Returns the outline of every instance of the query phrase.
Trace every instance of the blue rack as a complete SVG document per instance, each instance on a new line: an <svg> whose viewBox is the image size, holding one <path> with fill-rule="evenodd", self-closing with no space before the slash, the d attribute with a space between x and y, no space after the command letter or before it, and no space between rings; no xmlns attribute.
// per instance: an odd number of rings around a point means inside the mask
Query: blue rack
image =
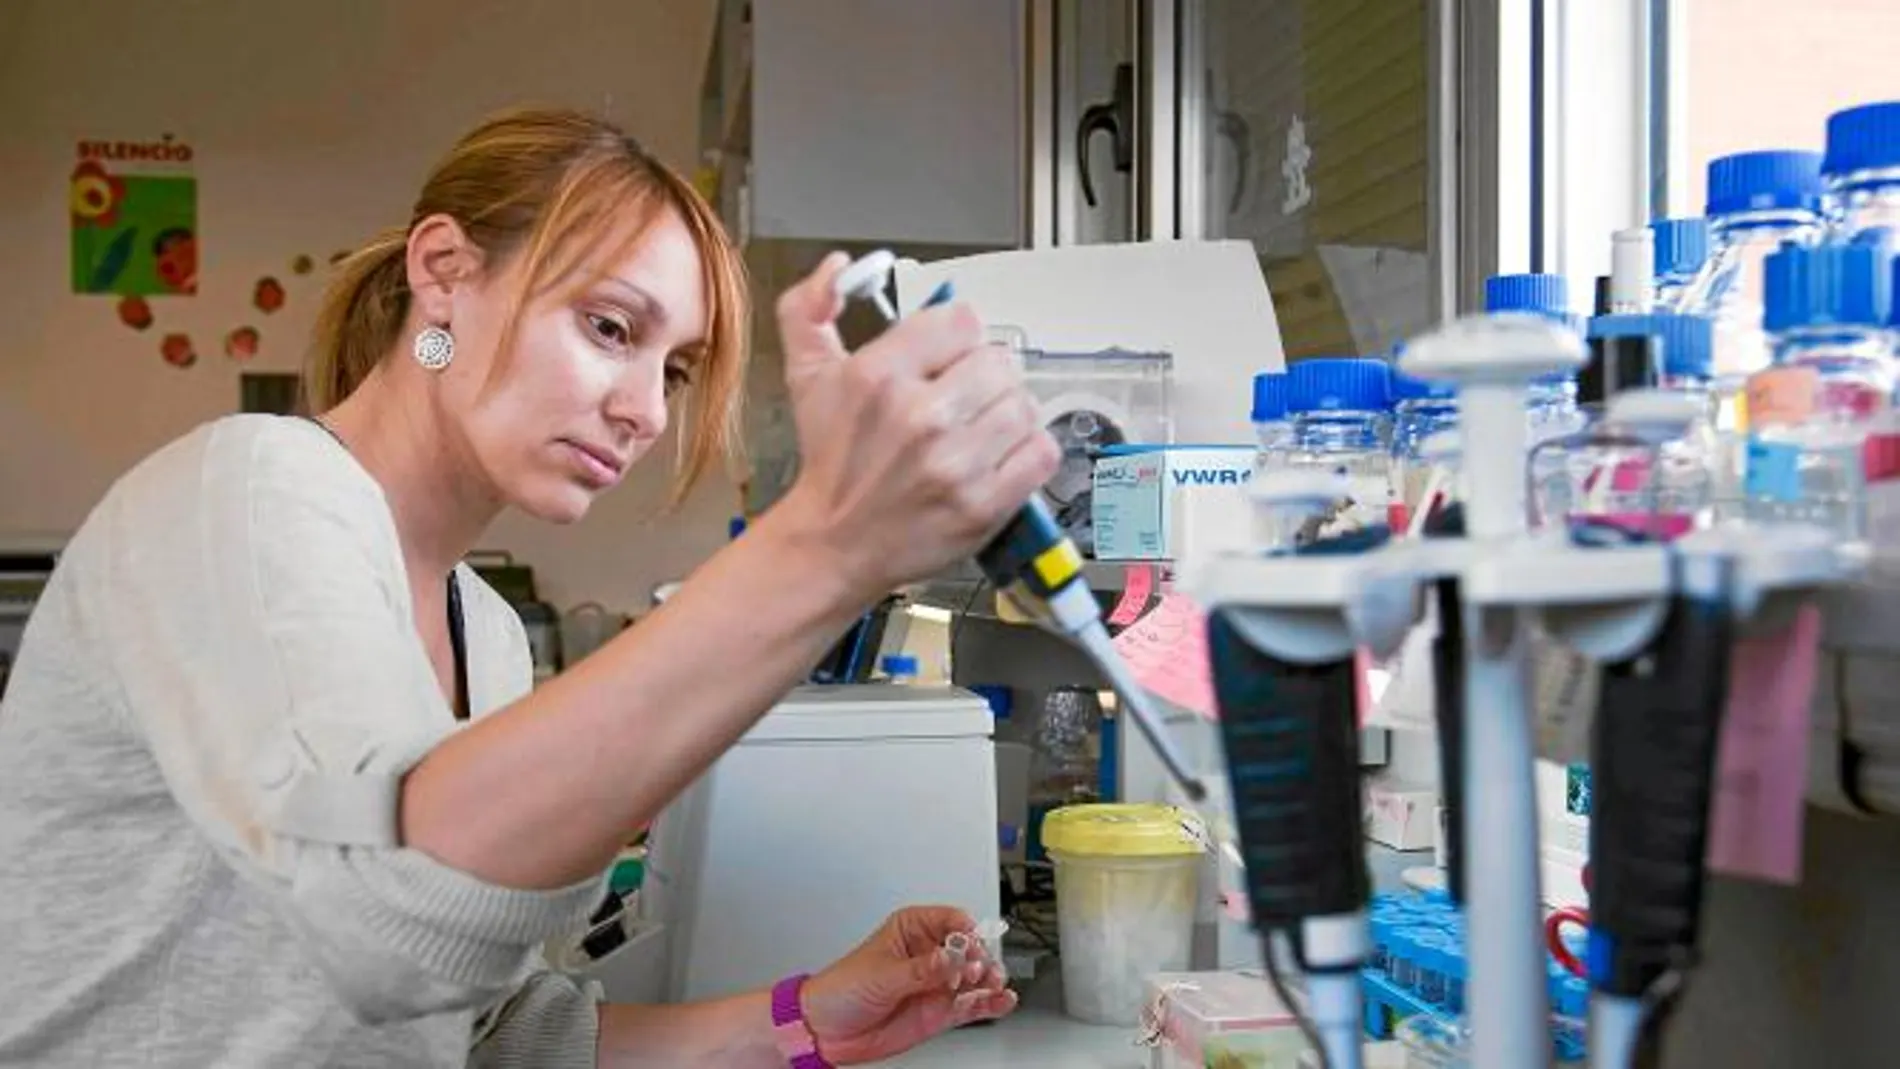
<svg viewBox="0 0 1900 1069"><path fill-rule="evenodd" d="M1464 916L1443 891L1373 895L1369 910L1373 961L1361 971L1366 1034L1377 1040L1391 1039L1400 1021L1421 1014L1452 1024L1465 1012L1464 995L1468 972L1465 955ZM1548 996L1555 1014L1552 1024L1553 1049L1559 1063L1582 1061L1586 1055L1584 1021L1587 1014L1588 985L1547 957Z"/></svg>

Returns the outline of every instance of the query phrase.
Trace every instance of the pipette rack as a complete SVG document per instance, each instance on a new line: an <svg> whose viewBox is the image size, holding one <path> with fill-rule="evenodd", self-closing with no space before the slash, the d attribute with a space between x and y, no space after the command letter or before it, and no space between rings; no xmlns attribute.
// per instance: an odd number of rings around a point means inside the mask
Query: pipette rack
<svg viewBox="0 0 1900 1069"><path fill-rule="evenodd" d="M1537 630L1600 662L1627 659L1649 643L1664 620L1684 550L1733 560L1732 606L1740 621L1778 619L1793 605L1853 573L1824 532L1791 526L1751 532L1700 531L1669 546L1647 542L1581 547L1562 531L1532 534L1526 522L1527 387L1541 376L1574 370L1583 360L1582 342L1564 329L1530 316L1500 315L1460 318L1408 346L1402 362L1406 373L1457 384L1464 440L1484 446L1465 451L1464 535L1397 541L1351 556L1283 556L1228 552L1185 564L1184 585L1210 612L1225 610L1247 643L1296 665L1330 663L1367 648L1378 658L1392 655L1419 620L1426 592L1439 578L1457 579L1463 600L1465 701L1463 734L1469 983L1467 994L1473 1069L1523 1069L1548 1059L1550 1011L1540 913L1538 827L1533 805L1532 640Z"/></svg>

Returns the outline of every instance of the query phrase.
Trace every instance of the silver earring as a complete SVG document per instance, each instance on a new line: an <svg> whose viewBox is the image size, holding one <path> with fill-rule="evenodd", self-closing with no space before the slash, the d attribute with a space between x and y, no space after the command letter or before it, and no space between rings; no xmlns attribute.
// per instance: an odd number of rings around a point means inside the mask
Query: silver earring
<svg viewBox="0 0 1900 1069"><path fill-rule="evenodd" d="M452 334L443 327L430 325L423 328L415 337L413 351L415 359L423 368L433 371L440 371L453 361L455 344Z"/></svg>

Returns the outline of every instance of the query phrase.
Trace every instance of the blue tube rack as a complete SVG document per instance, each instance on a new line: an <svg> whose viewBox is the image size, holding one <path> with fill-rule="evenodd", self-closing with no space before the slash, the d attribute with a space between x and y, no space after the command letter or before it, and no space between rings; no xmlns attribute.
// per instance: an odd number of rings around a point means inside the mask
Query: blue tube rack
<svg viewBox="0 0 1900 1069"><path fill-rule="evenodd" d="M1468 973L1465 950L1465 923L1463 915L1443 890L1374 895L1368 908L1373 958L1360 974L1366 1034L1377 1040L1391 1039L1400 1020L1421 1014L1454 1024L1465 1012L1464 996ZM1554 1012L1552 1027L1553 1050L1559 1064L1583 1060L1589 986L1547 956L1548 997ZM1582 955L1581 936L1572 950Z"/></svg>

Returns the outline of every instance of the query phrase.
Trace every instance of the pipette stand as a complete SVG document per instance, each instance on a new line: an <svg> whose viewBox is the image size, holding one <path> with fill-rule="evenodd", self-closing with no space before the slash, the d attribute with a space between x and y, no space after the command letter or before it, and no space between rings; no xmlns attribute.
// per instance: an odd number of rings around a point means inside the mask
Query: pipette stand
<svg viewBox="0 0 1900 1069"><path fill-rule="evenodd" d="M1464 536L1403 540L1354 556L1268 556L1234 552L1188 562L1184 584L1210 612L1223 610L1245 642L1281 660L1302 664L1332 663L1363 647L1384 658L1396 652L1415 623L1430 583L1449 577L1461 584L1465 636L1464 778L1469 972L1467 999L1473 1069L1519 1069L1547 1064L1551 1054L1535 805L1531 638L1539 625L1583 654L1604 661L1627 658L1650 642L1664 619L1675 578L1669 548L1650 542L1587 548L1573 544L1565 531L1531 534L1526 519L1527 393L1534 379L1581 365L1582 344L1573 334L1532 317L1502 315L1459 319L1409 345L1402 360L1405 372L1458 386L1467 493ZM1836 573L1835 558L1798 533L1787 541L1737 542L1752 562L1757 604L1769 593L1825 581Z"/></svg>

